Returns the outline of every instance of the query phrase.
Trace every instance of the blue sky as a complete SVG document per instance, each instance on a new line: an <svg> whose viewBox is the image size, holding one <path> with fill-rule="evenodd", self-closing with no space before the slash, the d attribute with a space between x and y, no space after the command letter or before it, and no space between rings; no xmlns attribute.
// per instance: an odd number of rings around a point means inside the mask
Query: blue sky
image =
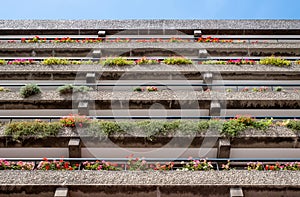
<svg viewBox="0 0 300 197"><path fill-rule="evenodd" d="M0 19L300 19L300 0L2 0L1 5Z"/></svg>

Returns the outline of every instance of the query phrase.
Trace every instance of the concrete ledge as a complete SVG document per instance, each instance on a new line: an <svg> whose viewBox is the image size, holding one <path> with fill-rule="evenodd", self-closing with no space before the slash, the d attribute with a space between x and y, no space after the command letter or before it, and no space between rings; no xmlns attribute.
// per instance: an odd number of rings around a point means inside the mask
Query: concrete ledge
<svg viewBox="0 0 300 197"><path fill-rule="evenodd" d="M46 49L53 50L80 49L85 50L90 49L90 51L94 50L117 49L126 49L127 51L131 49L156 49L160 48L165 49L186 49L197 50L201 49L212 50L223 50L227 49L228 50L232 49L245 50L268 49L277 51L282 50L286 50L291 49L299 51L299 43L245 43L212 43L182 42L183 43L178 42L174 43L170 42L152 43L151 42L145 43L132 42L126 43L112 43L108 42L98 43L9 43L4 42L0 43L1 49L10 50L23 50L27 49L31 52L33 49L41 51Z"/></svg>
<svg viewBox="0 0 300 197"><path fill-rule="evenodd" d="M300 29L300 20L0 20L0 30L15 29L19 29L28 30L32 29L37 30L48 30L46 29L59 30L64 29L71 30L69 29L81 30L90 29L97 30L124 29L160 29L163 27L166 29L223 29L255 29L259 30L274 29L280 29L284 30L295 29Z"/></svg>
<svg viewBox="0 0 300 197"><path fill-rule="evenodd" d="M174 171L169 172L155 171L147 171L147 173L140 171L121 171L117 172L95 171L29 171L0 171L0 186L12 186L41 185L58 186L65 185L65 187L82 185L83 186L109 186L174 186L214 186L244 187L248 188L254 187L277 188L296 188L300 189L300 171L258 171L236 170L231 171L182 172Z"/></svg>

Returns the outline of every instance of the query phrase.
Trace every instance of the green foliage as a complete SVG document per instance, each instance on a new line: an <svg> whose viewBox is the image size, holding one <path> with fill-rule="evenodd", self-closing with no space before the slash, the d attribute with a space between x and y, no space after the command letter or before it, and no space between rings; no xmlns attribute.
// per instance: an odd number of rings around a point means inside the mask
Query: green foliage
<svg viewBox="0 0 300 197"><path fill-rule="evenodd" d="M148 65L153 65L161 63L157 60L152 59L148 59L145 57L144 57L140 59L135 61L137 65L143 65L147 64Z"/></svg>
<svg viewBox="0 0 300 197"><path fill-rule="evenodd" d="M23 86L20 90L20 95L24 98L25 98L41 93L41 89L35 84L30 84Z"/></svg>
<svg viewBox="0 0 300 197"><path fill-rule="evenodd" d="M205 64L212 65L210 64L217 65L226 65L227 63L227 61L223 61L213 60L207 60L209 61L204 61L200 64Z"/></svg>
<svg viewBox="0 0 300 197"><path fill-rule="evenodd" d="M49 58L42 61L43 66L44 65L67 65L71 64L69 60L57 58Z"/></svg>
<svg viewBox="0 0 300 197"><path fill-rule="evenodd" d="M244 131L247 127L242 123L236 120L237 119L234 119L227 121L223 123L223 127L221 133L222 134L226 135L227 136L237 136L239 132L240 132Z"/></svg>
<svg viewBox="0 0 300 197"><path fill-rule="evenodd" d="M192 61L192 60L184 58L185 57L169 57L171 58L167 58L163 60L163 64L164 63L168 65L186 65L194 63Z"/></svg>
<svg viewBox="0 0 300 197"><path fill-rule="evenodd" d="M135 62L131 60L127 60L126 58L121 57L118 57L114 58L108 58L100 63L103 64L105 66L121 66L134 65Z"/></svg>
<svg viewBox="0 0 300 197"><path fill-rule="evenodd" d="M262 59L260 60L260 64L267 65L272 65L281 67L284 66L288 67L291 66L291 61L282 59L280 58L270 57L268 58Z"/></svg>
<svg viewBox="0 0 300 197"><path fill-rule="evenodd" d="M65 85L57 88L57 91L61 94L66 94L79 93L77 92L83 93L93 90L92 88L85 86L76 86L69 84L70 85Z"/></svg>
<svg viewBox="0 0 300 197"><path fill-rule="evenodd" d="M300 121L298 120L291 120L286 123L287 128L289 128L297 132L300 132Z"/></svg>
<svg viewBox="0 0 300 197"><path fill-rule="evenodd" d="M5 135L11 136L14 138L13 139L17 140L21 138L32 137L41 138L49 136L53 136L57 135L62 126L59 122L54 122L48 123L50 122L44 122L36 120L37 121L27 122L12 122L6 125L4 133L5 133Z"/></svg>
<svg viewBox="0 0 300 197"><path fill-rule="evenodd" d="M9 92L10 90L10 89L2 87L0 87L0 92Z"/></svg>
<svg viewBox="0 0 300 197"><path fill-rule="evenodd" d="M277 92L279 92L283 91L283 88L279 86L277 88L276 86L274 90Z"/></svg>
<svg viewBox="0 0 300 197"><path fill-rule="evenodd" d="M0 59L0 65L6 65L7 63L8 62L2 59Z"/></svg>

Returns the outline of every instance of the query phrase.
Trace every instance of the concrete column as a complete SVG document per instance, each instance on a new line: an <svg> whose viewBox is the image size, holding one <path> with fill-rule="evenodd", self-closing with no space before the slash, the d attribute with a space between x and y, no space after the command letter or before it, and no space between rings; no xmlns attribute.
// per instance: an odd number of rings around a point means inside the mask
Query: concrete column
<svg viewBox="0 0 300 197"><path fill-rule="evenodd" d="M96 74L94 73L87 73L86 76L86 84L89 84L86 86L93 88L95 90L97 89L96 82Z"/></svg>
<svg viewBox="0 0 300 197"><path fill-rule="evenodd" d="M206 49L200 49L198 55L199 58L207 58L208 57L208 53Z"/></svg>
<svg viewBox="0 0 300 197"><path fill-rule="evenodd" d="M88 101L80 101L78 105L78 114L83 115L89 116L89 105Z"/></svg>
<svg viewBox="0 0 300 197"><path fill-rule="evenodd" d="M72 140L71 138L68 144L69 154L69 158L81 158L81 143L80 139L74 138Z"/></svg>
<svg viewBox="0 0 300 197"><path fill-rule="evenodd" d="M211 113L208 115L213 116L220 116L221 112L221 104L217 101L211 101L210 109L209 113Z"/></svg>
<svg viewBox="0 0 300 197"><path fill-rule="evenodd" d="M230 141L229 139L219 139L218 144L217 157L220 158L230 158L230 150L231 146Z"/></svg>
<svg viewBox="0 0 300 197"><path fill-rule="evenodd" d="M94 60L95 59L99 59L102 55L102 51L100 50L93 50L92 55Z"/></svg>
<svg viewBox="0 0 300 197"><path fill-rule="evenodd" d="M161 194L160 189L161 188L157 187L157 197L161 197Z"/></svg>
<svg viewBox="0 0 300 197"><path fill-rule="evenodd" d="M200 30L194 30L194 36L195 38L199 38L202 37L202 31Z"/></svg>
<svg viewBox="0 0 300 197"><path fill-rule="evenodd" d="M203 86L203 90L206 91L208 89L212 89L212 86L208 85L213 83L213 73L204 73L203 76L203 83L207 85L205 86Z"/></svg>
<svg viewBox="0 0 300 197"><path fill-rule="evenodd" d="M98 37L105 37L106 35L106 31L100 31L102 30L98 31Z"/></svg>
<svg viewBox="0 0 300 197"><path fill-rule="evenodd" d="M230 188L230 197L244 197L244 196L242 188Z"/></svg>
<svg viewBox="0 0 300 197"><path fill-rule="evenodd" d="M69 196L68 192L68 188L57 188L55 192L54 197L68 197Z"/></svg>

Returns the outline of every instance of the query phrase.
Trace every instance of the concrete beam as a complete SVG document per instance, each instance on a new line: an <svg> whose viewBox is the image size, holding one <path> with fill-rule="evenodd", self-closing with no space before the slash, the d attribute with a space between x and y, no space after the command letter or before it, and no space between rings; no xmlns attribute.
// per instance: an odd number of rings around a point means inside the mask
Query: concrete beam
<svg viewBox="0 0 300 197"><path fill-rule="evenodd" d="M81 158L81 143L80 139L74 138L72 140L71 138L68 144L69 154L69 158Z"/></svg>
<svg viewBox="0 0 300 197"><path fill-rule="evenodd" d="M242 188L230 188L230 197L244 197L244 196Z"/></svg>
<svg viewBox="0 0 300 197"><path fill-rule="evenodd" d="M68 188L57 188L55 192L54 197L68 197L69 196L68 192Z"/></svg>

